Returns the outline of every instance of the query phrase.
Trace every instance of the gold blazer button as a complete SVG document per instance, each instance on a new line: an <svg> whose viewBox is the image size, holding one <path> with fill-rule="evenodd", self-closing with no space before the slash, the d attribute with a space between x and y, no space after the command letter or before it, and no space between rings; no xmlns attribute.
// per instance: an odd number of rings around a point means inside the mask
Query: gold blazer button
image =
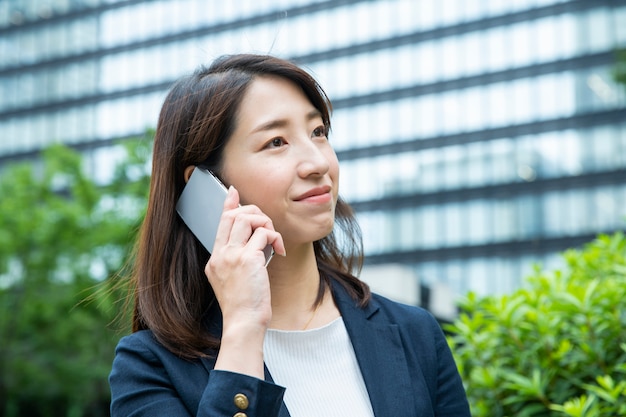
<svg viewBox="0 0 626 417"><path fill-rule="evenodd" d="M242 394L243 393L239 393L234 396L234 404L241 410L245 410L247 409L249 405L249 401L246 395ZM236 416L239 417L243 417L241 416Z"/></svg>

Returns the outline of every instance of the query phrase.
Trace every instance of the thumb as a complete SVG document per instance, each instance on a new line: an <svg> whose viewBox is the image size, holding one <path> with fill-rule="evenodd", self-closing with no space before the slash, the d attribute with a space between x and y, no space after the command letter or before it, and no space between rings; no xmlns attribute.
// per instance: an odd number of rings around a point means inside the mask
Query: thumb
<svg viewBox="0 0 626 417"><path fill-rule="evenodd" d="M228 192L223 206L224 210L227 210L237 208L239 205L240 197L239 199L239 194L235 187L231 185L228 189Z"/></svg>

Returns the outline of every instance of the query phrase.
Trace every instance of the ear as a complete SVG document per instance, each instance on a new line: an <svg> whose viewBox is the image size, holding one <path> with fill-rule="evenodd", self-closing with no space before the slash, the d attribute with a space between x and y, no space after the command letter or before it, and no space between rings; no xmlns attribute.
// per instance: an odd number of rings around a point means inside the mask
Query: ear
<svg viewBox="0 0 626 417"><path fill-rule="evenodd" d="M187 183L195 167L194 165L189 165L191 166L186 167L184 173L184 177L185 183Z"/></svg>

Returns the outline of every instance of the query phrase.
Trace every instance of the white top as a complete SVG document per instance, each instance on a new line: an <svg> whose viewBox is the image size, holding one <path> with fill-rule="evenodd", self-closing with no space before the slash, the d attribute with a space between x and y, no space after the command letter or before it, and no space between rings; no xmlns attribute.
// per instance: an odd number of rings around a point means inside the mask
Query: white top
<svg viewBox="0 0 626 417"><path fill-rule="evenodd" d="M352 345L341 316L330 323L320 328L302 331L287 331L268 329L264 343L264 361L275 383L286 388L284 401L292 417L333 417L358 416L363 417L374 416L367 391L356 358Z"/></svg>

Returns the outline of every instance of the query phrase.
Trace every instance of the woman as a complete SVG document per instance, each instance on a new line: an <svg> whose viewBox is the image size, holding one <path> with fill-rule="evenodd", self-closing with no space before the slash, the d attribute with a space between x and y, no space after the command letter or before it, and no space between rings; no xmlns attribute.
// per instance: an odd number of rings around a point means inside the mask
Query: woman
<svg viewBox="0 0 626 417"><path fill-rule="evenodd" d="M401 305L370 293L368 287L351 273L361 267L361 239L350 207L338 197L338 160L328 140L331 104L322 89L307 73L290 62L268 56L240 55L224 57L174 84L161 110L155 139L149 205L139 241L133 279L135 298L133 334L120 340L110 377L112 416L378 416L469 416L469 409L459 374L439 325L432 316L420 308ZM175 204L196 165L210 167L229 188L213 249L209 255L176 213ZM270 244L277 254L266 267L263 249Z"/></svg>

